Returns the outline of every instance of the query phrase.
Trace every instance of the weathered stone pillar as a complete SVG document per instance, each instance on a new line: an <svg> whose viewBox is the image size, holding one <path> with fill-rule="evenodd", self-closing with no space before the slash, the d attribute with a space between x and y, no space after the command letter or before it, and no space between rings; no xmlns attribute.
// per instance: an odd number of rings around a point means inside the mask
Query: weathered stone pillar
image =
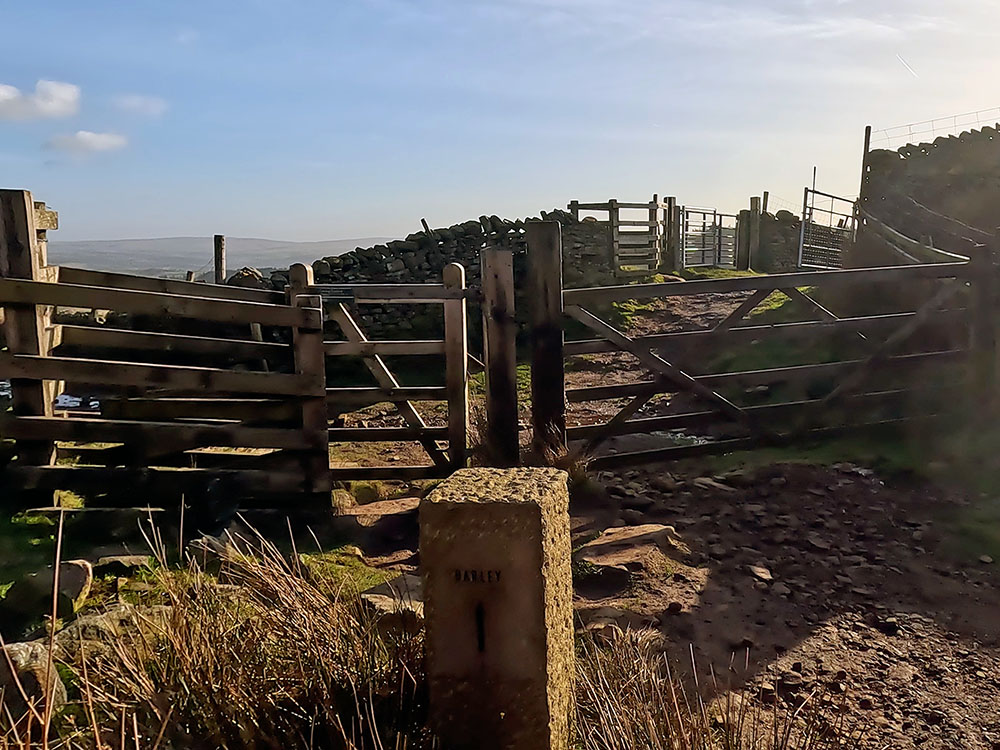
<svg viewBox="0 0 1000 750"><path fill-rule="evenodd" d="M569 750L573 709L573 650L571 556L566 473L553 469L516 468L512 469L462 469L447 479L420 504L420 550L424 581L428 671L432 717L444 749L476 748L482 750Z"/></svg>

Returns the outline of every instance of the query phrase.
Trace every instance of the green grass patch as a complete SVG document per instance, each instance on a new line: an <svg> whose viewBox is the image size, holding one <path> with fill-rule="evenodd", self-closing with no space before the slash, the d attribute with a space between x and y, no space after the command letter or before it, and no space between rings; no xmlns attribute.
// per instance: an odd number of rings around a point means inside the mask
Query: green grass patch
<svg viewBox="0 0 1000 750"><path fill-rule="evenodd" d="M333 592L343 591L354 594L361 592L385 582L394 577L393 573L371 567L364 563L357 549L347 546L327 552L312 554L300 554L300 560L314 578L325 588Z"/></svg>

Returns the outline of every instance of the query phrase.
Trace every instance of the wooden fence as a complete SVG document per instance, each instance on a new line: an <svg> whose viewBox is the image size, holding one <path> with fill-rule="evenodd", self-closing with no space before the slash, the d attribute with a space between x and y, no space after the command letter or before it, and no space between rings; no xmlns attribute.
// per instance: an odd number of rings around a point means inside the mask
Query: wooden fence
<svg viewBox="0 0 1000 750"><path fill-rule="evenodd" d="M982 404L995 389L996 355L994 312L997 271L990 248L980 247L971 261L866 269L826 271L563 290L557 268L559 226L536 225L534 244L530 245L534 289L532 379L535 438L591 456L591 467L598 468L787 442L810 436L924 419L967 403L970 396ZM653 301L666 305L678 299L729 296L732 309L710 328L630 336L611 321L611 304L628 300ZM614 352L639 362L639 377L615 378L615 366L604 361L605 383L568 387L564 373L595 356ZM924 296L917 309L889 310L885 290L903 286ZM780 320L755 323L751 313L777 293L787 296ZM853 310L871 310L838 317L821 299L848 299ZM657 447L633 450L623 436L654 436ZM575 407L596 402L609 404L610 416L595 419L593 409L581 414ZM767 367L751 365L768 352ZM608 448L617 438L623 447Z"/></svg>
<svg viewBox="0 0 1000 750"><path fill-rule="evenodd" d="M658 270L683 268L683 260L680 256L680 236L681 214L675 198L669 197L662 201L655 194L649 203L624 202L612 199L602 203L583 203L574 200L567 205L569 210L578 221L582 212L602 214L598 221L607 224L609 232L609 253L616 275L624 277L632 275L645 275Z"/></svg>
<svg viewBox="0 0 1000 750"><path fill-rule="evenodd" d="M0 190L0 306L7 348L0 352L0 377L11 380L12 410L0 416L0 437L15 441L15 457L1 474L8 487L20 490L18 501L44 505L56 489L101 495L109 504L134 503L136 488L151 492L143 501L178 492L196 493L220 485L244 498L312 495L328 504L333 481L345 479L413 479L444 476L467 461L469 410L469 363L464 269L456 263L446 268L441 284L331 286L313 283L311 267L293 265L289 289L277 292L47 265L41 214L26 191ZM444 336L436 340L369 340L361 323L364 305L438 305L443 311ZM426 464L371 460L330 461L330 446L374 443L416 443L427 455ZM443 373L442 385L406 386L386 363L412 360L421 368ZM384 425L351 422L348 416L375 403L394 406ZM351 358L371 374L367 383L345 385L331 374ZM56 396L64 392L93 397L98 410L56 409ZM492 250L484 256L486 266L501 263L510 252ZM436 425L417 409L421 402L432 402ZM497 277L512 290L513 280L501 274Z"/></svg>
<svg viewBox="0 0 1000 750"><path fill-rule="evenodd" d="M17 502L46 505L55 489L81 492L113 504L146 502L223 487L245 501L274 503L293 495L326 504L337 480L413 480L445 476L469 460L470 367L468 301L479 301L483 312L486 456L497 465L517 464L521 452L513 251L499 240L484 243L480 292L468 290L462 266L447 266L440 283L335 285L315 283L309 266L294 265L287 290L277 292L47 265L44 235L54 216L24 191L0 191L0 304L7 349L0 352L0 378L11 379L12 410L0 416L0 437L15 442L0 498L19 490ZM991 402L996 372L996 264L993 244L970 247L970 260L879 268L563 289L561 225L535 221L526 225L528 285L516 299L527 304L531 369L530 427L538 451L580 450L599 468L786 442L806 436L930 418L968 401ZM630 335L616 319L615 303L636 299L670 314L670 306L693 297L730 304L711 327ZM399 305L437 307L444 327L440 339L369 339L366 309ZM94 398L96 410L57 409L55 398L62 391ZM598 379L577 383L566 375L600 357ZM894 308L892 289L920 304ZM781 300L780 316L755 317L759 306L774 309ZM374 443L397 448L356 455ZM847 298L850 314L833 312Z"/></svg>

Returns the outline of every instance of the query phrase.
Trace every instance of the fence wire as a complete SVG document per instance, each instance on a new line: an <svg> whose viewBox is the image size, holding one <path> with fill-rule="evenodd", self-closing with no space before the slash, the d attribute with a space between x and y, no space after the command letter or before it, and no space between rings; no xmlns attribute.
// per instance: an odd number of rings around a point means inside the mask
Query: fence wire
<svg viewBox="0 0 1000 750"><path fill-rule="evenodd" d="M872 131L871 147L876 148L893 150L905 145L931 141L938 136L956 135L962 132L987 126L996 127L1000 122L1000 106L976 111L936 118L929 120Z"/></svg>

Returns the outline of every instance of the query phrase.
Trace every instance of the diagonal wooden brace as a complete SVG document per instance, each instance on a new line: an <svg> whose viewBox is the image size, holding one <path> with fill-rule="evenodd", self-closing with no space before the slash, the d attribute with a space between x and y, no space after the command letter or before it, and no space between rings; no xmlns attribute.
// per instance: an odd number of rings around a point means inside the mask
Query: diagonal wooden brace
<svg viewBox="0 0 1000 750"><path fill-rule="evenodd" d="M342 302L330 310L330 316L340 327L344 334L350 341L360 343L369 340L355 321L346 306ZM387 389L400 388L399 383L379 355L363 357L364 362L381 388ZM426 429L426 424L411 402L403 401L396 404L396 408L410 427L417 429ZM436 466L446 466L450 463L447 454L438 447L433 438L423 438L419 441Z"/></svg>

